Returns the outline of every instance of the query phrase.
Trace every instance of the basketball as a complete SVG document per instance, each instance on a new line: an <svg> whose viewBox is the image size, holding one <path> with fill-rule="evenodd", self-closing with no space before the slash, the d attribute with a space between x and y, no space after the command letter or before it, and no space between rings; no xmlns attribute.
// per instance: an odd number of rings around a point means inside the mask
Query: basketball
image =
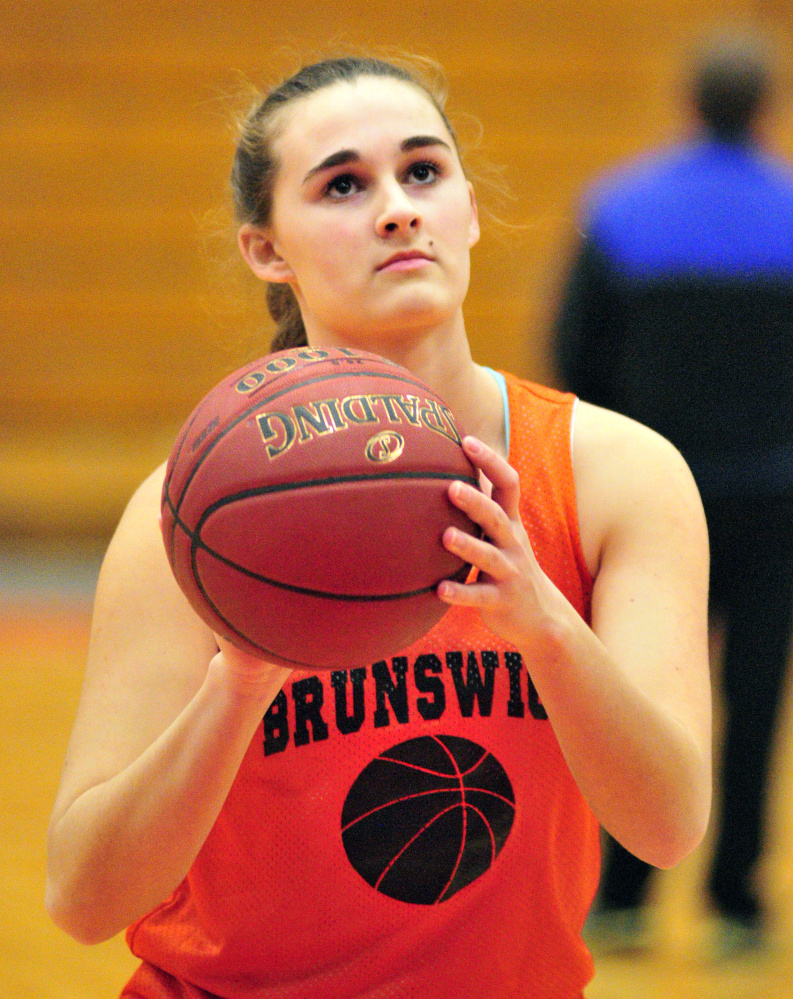
<svg viewBox="0 0 793 999"><path fill-rule="evenodd" d="M204 397L180 431L168 461L162 495L162 531L168 558L176 580L196 612L216 632L246 651L286 665L316 669L338 669L375 662L399 651L428 631L447 610L434 591L445 577L464 581L470 568L444 548L441 535L449 524L476 536L480 529L448 501L448 485L455 478L478 486L477 472L461 448L461 433L443 400L408 370L376 355L346 348L297 348L266 356L227 377Z"/></svg>
<svg viewBox="0 0 793 999"><path fill-rule="evenodd" d="M351 865L373 888L394 899L413 904L435 905L446 900L488 871L506 841L514 821L515 797L509 778L497 758L477 744L461 737L440 735L412 738L383 752L364 769L350 788L342 812L342 840Z"/></svg>

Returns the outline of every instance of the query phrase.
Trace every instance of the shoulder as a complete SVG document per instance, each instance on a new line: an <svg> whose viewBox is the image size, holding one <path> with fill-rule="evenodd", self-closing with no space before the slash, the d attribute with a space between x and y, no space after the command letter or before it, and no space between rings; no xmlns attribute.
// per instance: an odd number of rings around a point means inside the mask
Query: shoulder
<svg viewBox="0 0 793 999"><path fill-rule="evenodd" d="M166 465L163 463L145 478L136 489L129 502L125 515L132 515L153 508L159 510L166 470Z"/></svg>
<svg viewBox="0 0 793 999"><path fill-rule="evenodd" d="M789 205L793 200L793 165L780 157L759 149L754 158L761 179L782 199Z"/></svg>
<svg viewBox="0 0 793 999"><path fill-rule="evenodd" d="M113 613L119 607L132 608L156 605L163 614L173 613L184 623L196 617L190 611L170 569L160 528L160 506L165 470L164 464L150 474L138 487L129 501L107 550L99 580L96 614Z"/></svg>
<svg viewBox="0 0 793 999"><path fill-rule="evenodd" d="M585 195L584 201L585 215L596 218L602 215L607 216L624 211L652 191L665 188L669 178L685 167L692 154L691 148L685 145L677 145L649 152L622 163L608 171L591 184Z"/></svg>
<svg viewBox="0 0 793 999"><path fill-rule="evenodd" d="M671 443L651 429L619 414L582 402L578 402L572 440L573 466L580 535L585 558L592 574L596 575L608 547L621 544L628 538L664 531L679 538L686 538L695 549L707 558L707 535L700 497L692 475L684 459Z"/></svg>
<svg viewBox="0 0 793 999"><path fill-rule="evenodd" d="M606 174L591 187L581 209L582 226L586 242L605 255L602 259L633 270L635 266L664 255L668 241L668 216L680 214L681 191L687 190L687 184L681 181L691 174L692 149L684 144L652 152L629 162Z"/></svg>
<svg viewBox="0 0 793 999"><path fill-rule="evenodd" d="M162 548L159 526L160 507L163 484L165 476L166 466L162 465L149 475L137 488L130 499L120 521L111 545L123 540L147 546L156 540Z"/></svg>

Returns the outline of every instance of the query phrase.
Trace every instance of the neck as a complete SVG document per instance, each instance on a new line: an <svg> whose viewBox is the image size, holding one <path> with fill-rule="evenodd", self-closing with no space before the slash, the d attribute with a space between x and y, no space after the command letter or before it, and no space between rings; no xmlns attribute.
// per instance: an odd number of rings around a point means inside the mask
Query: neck
<svg viewBox="0 0 793 999"><path fill-rule="evenodd" d="M341 338L308 334L311 346L346 346L376 353L406 368L437 392L450 408L463 431L477 437L502 454L506 452L503 407L500 391L494 379L472 359L464 325L461 321L450 326L423 332L419 335L402 337L387 336L355 341Z"/></svg>

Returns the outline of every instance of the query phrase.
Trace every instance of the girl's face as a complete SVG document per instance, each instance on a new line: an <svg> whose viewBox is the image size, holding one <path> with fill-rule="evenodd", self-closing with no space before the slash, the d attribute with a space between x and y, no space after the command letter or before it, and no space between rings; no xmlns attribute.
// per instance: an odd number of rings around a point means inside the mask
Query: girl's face
<svg viewBox="0 0 793 999"><path fill-rule="evenodd" d="M355 83L337 83L293 104L273 145L279 167L274 188L272 222L266 230L246 225L240 232L240 245L254 272L267 281L289 281L297 295L312 345L363 344L381 338L410 337L462 317L461 307L469 283L469 251L480 235L472 188L465 178L453 140L435 107L416 87L391 79L360 77Z"/></svg>

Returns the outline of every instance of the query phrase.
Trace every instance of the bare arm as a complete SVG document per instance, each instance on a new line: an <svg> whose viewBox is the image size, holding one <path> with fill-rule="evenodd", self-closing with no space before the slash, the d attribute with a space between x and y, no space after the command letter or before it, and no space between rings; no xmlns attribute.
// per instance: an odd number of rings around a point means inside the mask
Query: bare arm
<svg viewBox="0 0 793 999"><path fill-rule="evenodd" d="M649 430L607 411L580 404L576 425L574 459L582 543L595 577L591 630L539 568L519 518L517 474L483 444L472 457L494 485L492 500L460 484L451 488L451 498L481 525L492 544L447 531L446 544L486 574L473 586L442 583L441 595L447 602L477 606L488 626L515 644L531 664L532 676L572 774L599 820L627 849L657 867L673 866L701 841L710 812L710 695L707 656L708 540L701 503L687 467L671 446Z"/></svg>
<svg viewBox="0 0 793 999"><path fill-rule="evenodd" d="M145 482L131 501L107 553L98 584L86 676L49 829L47 907L56 923L83 942L97 942L113 935L163 900L181 882L213 825L259 722L290 671L251 659L226 646L220 653L214 636L193 613L171 575L158 527L161 471Z"/></svg>

